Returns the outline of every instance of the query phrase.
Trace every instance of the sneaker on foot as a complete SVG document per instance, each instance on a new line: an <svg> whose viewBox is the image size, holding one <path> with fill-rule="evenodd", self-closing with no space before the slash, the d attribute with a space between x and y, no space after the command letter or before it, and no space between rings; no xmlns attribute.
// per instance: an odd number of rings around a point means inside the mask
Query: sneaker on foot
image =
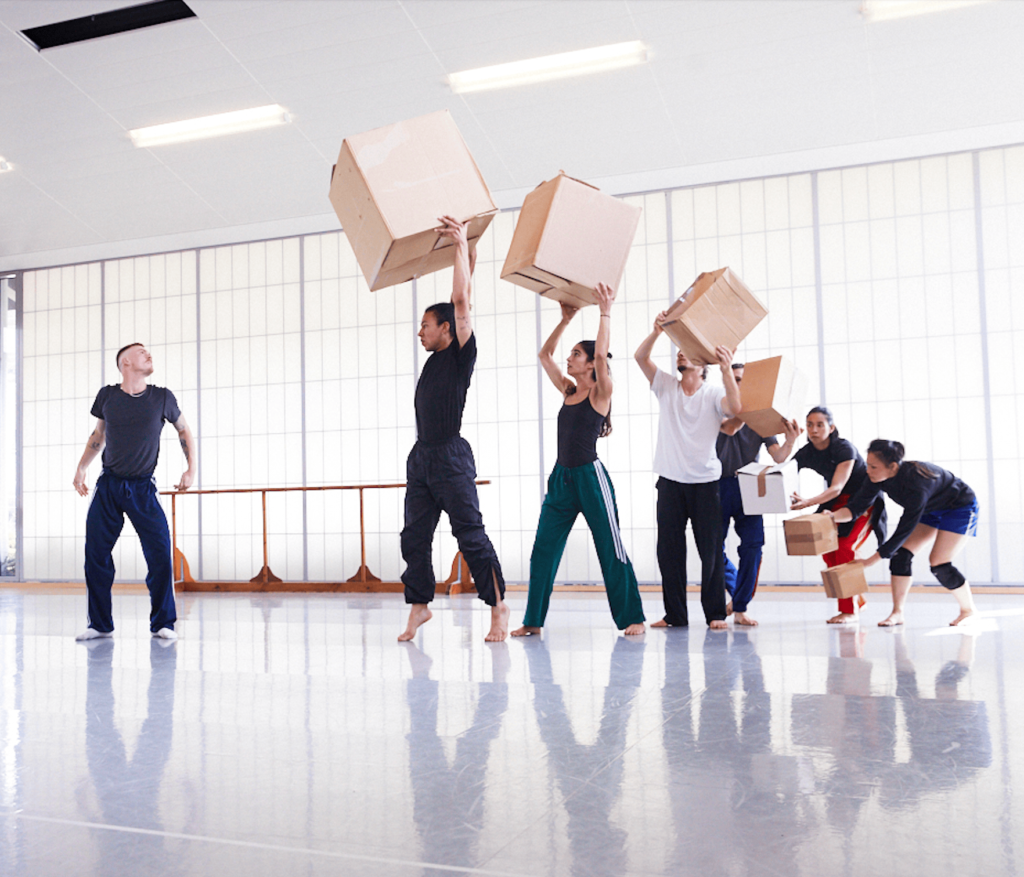
<svg viewBox="0 0 1024 877"><path fill-rule="evenodd" d="M177 634L173 629L164 627L157 631L153 632L153 636L159 638L167 640L174 640L178 638Z"/></svg>
<svg viewBox="0 0 1024 877"><path fill-rule="evenodd" d="M76 636L76 641L85 641L100 638L107 638L112 636L112 632L102 632L92 628L87 628L84 632Z"/></svg>

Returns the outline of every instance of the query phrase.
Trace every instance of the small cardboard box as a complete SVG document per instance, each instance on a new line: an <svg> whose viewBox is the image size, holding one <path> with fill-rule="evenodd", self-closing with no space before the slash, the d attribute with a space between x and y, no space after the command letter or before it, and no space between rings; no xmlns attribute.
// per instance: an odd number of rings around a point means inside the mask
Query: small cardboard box
<svg viewBox="0 0 1024 877"><path fill-rule="evenodd" d="M445 110L344 139L336 166L333 170L329 196L371 291L391 286L454 265L453 244L438 233L439 217L446 214L469 223L468 236L472 248L498 210L478 168L449 112Z"/></svg>
<svg viewBox="0 0 1024 877"><path fill-rule="evenodd" d="M601 192L595 187L561 173L554 178L541 184L525 198L501 275L502 279L534 291L543 296L580 308L595 303L594 292L598 283L603 282L614 290L618 289L641 214L641 208Z"/></svg>
<svg viewBox="0 0 1024 877"><path fill-rule="evenodd" d="M788 556L808 556L821 555L838 549L838 537L837 528L832 517L828 515L815 513L794 517L783 521L783 526Z"/></svg>
<svg viewBox="0 0 1024 877"><path fill-rule="evenodd" d="M762 437L780 435L784 430L784 421L801 416L808 383L806 377L788 357L776 356L771 358L745 363L742 381L740 385L743 410L738 417Z"/></svg>
<svg viewBox="0 0 1024 877"><path fill-rule="evenodd" d="M833 598L845 598L855 596L868 591L868 587L863 566L860 562L853 561L835 567L824 569L821 573L826 595Z"/></svg>
<svg viewBox="0 0 1024 877"><path fill-rule="evenodd" d="M736 471L744 513L750 515L773 514L783 514L789 512L790 498L797 487L797 468L791 461L781 465L766 465L755 462L742 467Z"/></svg>
<svg viewBox="0 0 1024 877"><path fill-rule="evenodd" d="M768 312L766 307L754 294L727 266L716 271L702 273L678 301L670 307L663 327L665 332L693 363L700 365L717 363L715 348L720 344L734 351L740 342L764 319Z"/></svg>

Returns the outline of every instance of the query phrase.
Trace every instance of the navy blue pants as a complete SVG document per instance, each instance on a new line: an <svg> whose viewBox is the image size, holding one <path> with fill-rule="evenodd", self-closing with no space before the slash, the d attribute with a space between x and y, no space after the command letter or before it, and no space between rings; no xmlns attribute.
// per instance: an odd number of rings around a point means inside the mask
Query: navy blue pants
<svg viewBox="0 0 1024 877"><path fill-rule="evenodd" d="M408 568L402 574L406 604L427 604L434 599L436 583L431 557L433 538L442 510L448 515L454 535L473 578L480 598L490 606L496 605L495 580L503 598L505 590L503 576L495 550L484 529L475 482L476 474L474 457L468 442L459 435L439 445L414 444L407 461L407 487L405 501L405 524L401 534L401 551Z"/></svg>
<svg viewBox="0 0 1024 877"><path fill-rule="evenodd" d="M149 478L123 479L104 471L96 482L86 521L85 572L88 595L88 626L100 632L112 632L114 627L111 611L111 591L116 572L112 557L113 548L122 531L126 514L138 534L148 569L146 581L151 597L150 630L155 632L163 628L173 629L176 617L173 583L172 548L166 516L159 502L156 484Z"/></svg>
<svg viewBox="0 0 1024 877"><path fill-rule="evenodd" d="M725 587L732 598L734 612L745 612L756 590L764 542L763 518L759 515L746 515L743 510L741 495L737 476L723 478L718 482L722 514L723 558ZM738 549L739 565L737 570L725 553L724 544L731 522L741 542Z"/></svg>

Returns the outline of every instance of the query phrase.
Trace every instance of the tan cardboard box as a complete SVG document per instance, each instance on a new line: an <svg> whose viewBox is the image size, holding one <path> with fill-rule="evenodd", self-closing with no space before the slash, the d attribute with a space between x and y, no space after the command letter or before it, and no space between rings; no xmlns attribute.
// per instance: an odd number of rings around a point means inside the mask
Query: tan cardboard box
<svg viewBox="0 0 1024 877"><path fill-rule="evenodd" d="M828 515L814 513L783 520L783 525L787 551L789 556L806 556L821 555L838 549L838 537L837 528L832 517Z"/></svg>
<svg viewBox="0 0 1024 877"><path fill-rule="evenodd" d="M733 351L768 313L767 308L742 281L726 266L716 271L702 273L678 301L670 307L664 327L665 332L693 363L700 365L717 363L715 348L721 344Z"/></svg>
<svg viewBox="0 0 1024 877"><path fill-rule="evenodd" d="M855 596L868 591L868 586L865 575L863 565L856 561L855 561L822 570L822 577L826 595L833 598L843 598Z"/></svg>
<svg viewBox="0 0 1024 877"><path fill-rule="evenodd" d="M595 187L561 173L554 178L541 184L525 198L517 223L512 242L501 273L502 279L534 291L546 297L578 307L595 304L594 291L600 281L616 290L620 284L642 209L603 193Z"/></svg>
<svg viewBox="0 0 1024 877"><path fill-rule="evenodd" d="M469 223L468 234L471 248L498 211L490 192L450 113L446 110L345 138L332 177L329 196L371 291L387 287L454 265L454 250L449 240L438 235L439 217L446 214Z"/></svg>
<svg viewBox="0 0 1024 877"><path fill-rule="evenodd" d="M778 356L746 363L740 388L743 411L738 417L762 437L775 436L784 432L784 421L795 418L801 422L808 381L805 376L787 356Z"/></svg>

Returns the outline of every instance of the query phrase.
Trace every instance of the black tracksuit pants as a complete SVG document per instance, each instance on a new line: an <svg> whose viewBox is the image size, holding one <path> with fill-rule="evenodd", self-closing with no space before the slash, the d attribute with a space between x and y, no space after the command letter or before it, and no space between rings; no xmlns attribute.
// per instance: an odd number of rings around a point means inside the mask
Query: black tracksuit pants
<svg viewBox="0 0 1024 877"><path fill-rule="evenodd" d="M495 550L484 529L475 482L476 472L473 454L468 442L459 435L442 443L430 445L417 441L407 458L407 488L405 500L405 524L401 534L401 551L407 567L402 576L407 604L424 604L432 601L435 595L436 581L431 558L433 538L442 510L447 514L461 552L469 567L480 598L490 606L496 605L495 580L503 598L505 589L503 576Z"/></svg>
<svg viewBox="0 0 1024 877"><path fill-rule="evenodd" d="M658 525L657 554L662 577L665 612L664 621L673 626L686 626L688 622L686 599L686 560L687 556L686 529L687 521L692 522L693 535L701 562L701 602L707 622L726 619L721 510L718 481L686 485L660 476L657 482L657 521Z"/></svg>

